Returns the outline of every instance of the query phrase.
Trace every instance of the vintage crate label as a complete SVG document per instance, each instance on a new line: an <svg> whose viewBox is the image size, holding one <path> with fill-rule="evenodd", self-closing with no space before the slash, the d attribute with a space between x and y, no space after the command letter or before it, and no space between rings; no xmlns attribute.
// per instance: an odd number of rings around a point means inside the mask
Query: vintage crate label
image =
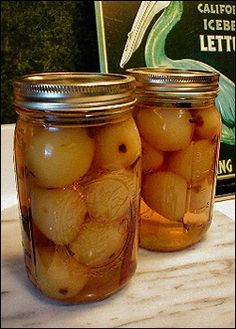
<svg viewBox="0 0 236 329"><path fill-rule="evenodd" d="M235 193L235 5L233 1L95 1L95 7L99 54L100 68L101 72L125 73L126 68L146 66L163 66L190 69L215 70L220 73L220 92L217 97L217 106L221 114L223 123L222 132L219 164L218 168L216 194L218 196L230 195Z"/></svg>

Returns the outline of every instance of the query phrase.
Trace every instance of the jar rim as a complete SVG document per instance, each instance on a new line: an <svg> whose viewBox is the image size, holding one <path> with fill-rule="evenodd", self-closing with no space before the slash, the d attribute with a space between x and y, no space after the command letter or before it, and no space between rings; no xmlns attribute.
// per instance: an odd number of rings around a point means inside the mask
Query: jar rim
<svg viewBox="0 0 236 329"><path fill-rule="evenodd" d="M136 78L136 92L137 96L142 97L146 96L154 98L166 99L176 99L180 98L185 99L198 98L214 98L217 96L219 83L219 73L213 71L181 69L162 67L139 67L135 68L131 68L126 70L127 73Z"/></svg>
<svg viewBox="0 0 236 329"><path fill-rule="evenodd" d="M101 109L108 110L113 108L129 106L135 102L135 78L128 75L113 73L89 72L48 72L44 73L38 73L25 75L20 78L13 81L13 88L15 105L29 109L53 111L63 111L68 110L72 111L91 110Z"/></svg>

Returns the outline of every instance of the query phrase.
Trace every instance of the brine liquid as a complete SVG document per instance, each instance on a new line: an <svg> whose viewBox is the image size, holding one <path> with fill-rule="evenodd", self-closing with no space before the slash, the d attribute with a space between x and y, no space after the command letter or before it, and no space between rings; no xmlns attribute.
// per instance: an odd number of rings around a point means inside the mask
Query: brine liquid
<svg viewBox="0 0 236 329"><path fill-rule="evenodd" d="M136 111L135 120L141 136L142 144L142 174L141 201L140 246L150 250L165 251L172 251L185 248L201 240L211 223L213 201L215 190L221 128L220 116L213 104L197 107L190 106L186 107L161 107L154 104L144 105L138 104Z"/></svg>
<svg viewBox="0 0 236 329"><path fill-rule="evenodd" d="M139 204L140 192L140 165L141 147L140 138L134 121L131 117L129 120L94 127L76 126L44 126L24 120L19 120L16 125L15 136L15 162L20 210L21 210L22 238L27 272L30 279L33 283L44 295L64 303L82 303L104 299L119 290L127 283L134 273L137 265Z"/></svg>

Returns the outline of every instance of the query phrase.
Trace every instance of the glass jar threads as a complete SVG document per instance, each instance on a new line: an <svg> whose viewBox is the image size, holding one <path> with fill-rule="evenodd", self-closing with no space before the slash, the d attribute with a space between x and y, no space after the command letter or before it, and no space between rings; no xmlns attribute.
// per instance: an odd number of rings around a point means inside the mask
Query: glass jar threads
<svg viewBox="0 0 236 329"><path fill-rule="evenodd" d="M142 168L140 245L145 248L160 251L173 251L185 248L201 240L211 223L217 173L221 128L221 117L214 103L218 90L218 74L212 72L158 68L152 67L150 68L136 68L130 69L126 71L136 78L136 95L138 99L134 115L135 120L141 136L142 144Z"/></svg>
<svg viewBox="0 0 236 329"><path fill-rule="evenodd" d="M119 290L127 283L134 273L137 265L138 232L137 230L139 206L141 170L140 164L141 140L132 113L136 99L134 95L135 83L134 77L116 74L55 72L27 75L14 82L15 109L18 114L14 139L14 157L26 270L31 281L43 294L51 298L68 304L89 302L103 299Z"/></svg>

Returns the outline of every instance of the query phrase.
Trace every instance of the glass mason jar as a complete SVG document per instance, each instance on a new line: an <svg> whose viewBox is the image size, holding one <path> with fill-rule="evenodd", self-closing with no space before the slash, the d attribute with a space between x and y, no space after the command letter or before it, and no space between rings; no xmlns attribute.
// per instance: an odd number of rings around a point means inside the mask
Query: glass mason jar
<svg viewBox="0 0 236 329"><path fill-rule="evenodd" d="M56 72L27 75L14 82L15 109L18 114L14 138L14 158L21 222L26 271L33 284L45 295L53 299L71 304L101 300L121 289L129 280L135 272L137 261L138 235L137 227L139 215L141 167L140 163L141 151L141 141L132 113L136 99L134 95L135 78L117 74Z"/></svg>
<svg viewBox="0 0 236 329"><path fill-rule="evenodd" d="M214 198L215 194L221 130L221 117L214 103L218 90L218 74L211 72L157 68L134 68L126 71L136 78L136 90L137 102L134 117L141 136L142 144L142 168L140 245L147 249L161 251L173 251L185 248L201 240L211 224Z"/></svg>

